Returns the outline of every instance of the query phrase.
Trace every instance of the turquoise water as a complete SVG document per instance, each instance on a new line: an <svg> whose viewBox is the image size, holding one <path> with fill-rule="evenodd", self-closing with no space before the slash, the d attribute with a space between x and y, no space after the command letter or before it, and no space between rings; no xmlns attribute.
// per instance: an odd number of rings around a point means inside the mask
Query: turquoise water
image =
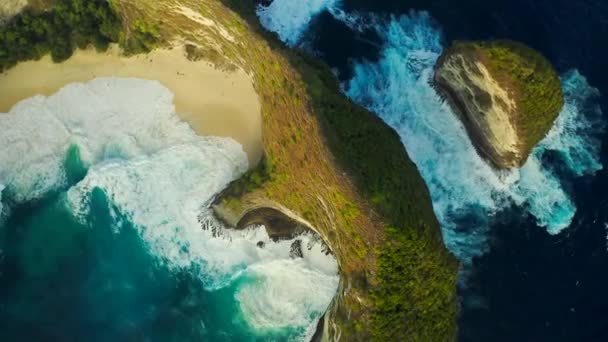
<svg viewBox="0 0 608 342"><path fill-rule="evenodd" d="M254 280L244 278L227 287L214 291L206 291L195 270L186 269L175 272L152 254L126 215L115 217L109 209L111 204L103 189L95 188L91 194L91 209L84 225L75 217L66 203L66 190L60 190L38 201L22 205L15 209L1 229L0 248L2 252L0 283L0 340L6 341L47 339L52 340L76 340L103 341L114 340L187 341L240 341L263 340L286 340L302 331L290 329L262 334L251 330L242 316L233 295L242 283ZM65 165L72 186L83 177L83 169L76 148L71 148Z"/></svg>
<svg viewBox="0 0 608 342"><path fill-rule="evenodd" d="M0 271L0 341L300 341L308 338L336 292L338 283L337 264L316 236L302 235L290 240L272 242L263 227L251 227L242 231L228 230L211 215L209 206L215 195L247 170L247 158L240 145L230 139L198 136L174 114L172 94L157 82L132 79L107 78L68 86L49 98L36 97L17 104L9 114L0 114ZM302 240L303 258L291 258L290 249L295 240Z"/></svg>
<svg viewBox="0 0 608 342"><path fill-rule="evenodd" d="M124 339L147 337L159 340L183 339L206 336L204 328L183 330L178 327L192 325L192 321L201 320L201 305L212 298L188 272L173 273L155 261L132 226L123 227L118 234L113 228L113 220L107 209L107 198L100 188L92 195L92 213L88 218L89 226L81 225L64 204L65 193L56 194L11 216L3 230L2 249L4 253L2 282L3 322L13 323L1 330L8 340L43 337L65 339L91 337L91 332L97 331L96 338L103 341L115 336Z"/></svg>

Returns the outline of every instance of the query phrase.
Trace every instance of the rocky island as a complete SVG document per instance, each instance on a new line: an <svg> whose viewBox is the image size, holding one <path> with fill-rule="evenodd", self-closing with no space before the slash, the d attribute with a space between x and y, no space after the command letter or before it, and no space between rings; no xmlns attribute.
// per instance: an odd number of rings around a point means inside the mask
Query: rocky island
<svg viewBox="0 0 608 342"><path fill-rule="evenodd" d="M564 104L563 94L558 76L550 63L538 52L520 43L504 40L484 42L456 42L442 54L437 63L434 78L434 82L440 93L445 96L462 121L474 145L479 153L499 169L517 168L525 163L532 149L548 132Z"/></svg>

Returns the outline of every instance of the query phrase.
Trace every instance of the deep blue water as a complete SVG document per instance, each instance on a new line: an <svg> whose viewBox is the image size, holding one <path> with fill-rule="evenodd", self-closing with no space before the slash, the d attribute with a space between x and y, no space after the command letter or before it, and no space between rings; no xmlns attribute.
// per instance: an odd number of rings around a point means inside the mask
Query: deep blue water
<svg viewBox="0 0 608 342"><path fill-rule="evenodd" d="M460 341L608 341L608 171L608 136L599 130L590 133L596 137L585 148L602 146L596 159L605 167L601 171L576 177L556 153L549 151L540 157L544 169L551 170L576 209L572 223L558 235L551 235L520 205L503 208L492 220L487 233L487 251L480 256L475 256L468 265L459 290L462 303L459 325ZM421 10L432 16L431 25L441 31L444 46L454 39L482 39L507 38L521 41L539 50L553 62L561 75L576 68L600 94L608 94L608 3L600 0L585 0L581 1L505 0L492 1L478 0L449 1L345 0L329 5L330 10L315 15L301 38L302 46L318 56L335 69L350 96L364 105L377 110L380 116L398 130L404 124L381 112L390 110L389 88L376 83L391 83L386 70L392 70L386 60L386 35L373 27L357 30L336 16L336 7L352 16L372 18L383 24L403 15L416 18ZM592 131L608 118L608 97L602 95L594 101L601 106L604 118L587 126L586 131ZM367 75L364 82L356 82L363 90L352 91L352 78ZM480 221L459 220L460 229L465 231ZM361 63L378 66L361 71ZM371 77L374 73L385 77L379 82ZM586 104L579 109L585 113L592 105ZM375 95L364 95L371 90L381 90ZM416 60L409 59L407 69L416 70L409 63ZM415 25L402 23L401 27ZM373 96L386 98L379 100Z"/></svg>
<svg viewBox="0 0 608 342"><path fill-rule="evenodd" d="M377 24L358 31L328 11L315 16L301 41L335 69L350 97L374 109L401 134L412 156L427 163L421 167L427 177L443 176L433 158L422 158L432 142L440 149L446 147L425 135L419 115L400 115L399 111L425 114L428 110L447 115L419 80L439 50L453 39L511 38L525 42L544 53L557 67L576 107L569 117L584 123L579 129L563 133L568 136L555 147L549 143L538 154L543 184L531 184L542 189L541 193L517 192L526 198L522 203L506 206L490 200L463 206L471 213L453 220L449 240L463 258L469 257L461 286L462 310L459 320L461 341L608 341L608 171L608 135L599 131L602 121L592 116L599 101L607 122L608 100L606 96L576 101L592 87L608 95L608 4L600 1L433 1L343 0L339 9L368 18L376 14ZM118 209L101 188L91 191L86 224L65 206L66 191L89 173L79 159L78 149L68 149L65 164L67 185L46 194L43 199L14 206L0 229L0 341L156 340L160 341L209 340L284 340L301 334L302 327L291 329L289 320L279 329L257 331L248 325L236 296L250 285L268 286L276 291L284 281L303 283L296 272L285 277L287 267L273 263L277 257L250 269L266 282L243 275L218 288L206 286L200 278L199 259L190 267L175 268L158 256L142 236L142 230L131 222L132 217ZM576 212L569 227L553 236L537 223L544 212L530 210L532 200L557 195L552 189L559 190L556 199L570 201ZM435 210L449 208L472 193L484 196L487 186L460 197L450 183L430 184L443 191L434 193ZM190 173L192 165L219 165L211 153L202 158L171 159L158 165L183 165L178 170ZM118 176L134 176L138 181L122 183L110 176L107 185L118 184L113 193L121 199L121 187L135 184L150 185L135 169L122 174L120 162L114 169ZM137 198L149 218L156 219L155 189L147 189L150 195ZM298 298L298 307L309 308L309 287L295 288L283 300ZM172 243L183 255L198 257L197 234L183 245ZM168 200L160 205L167 209L182 199L183 193L162 190ZM228 259L255 244L256 239L236 246L234 251L223 248ZM289 314L281 305L266 323L275 323ZM149 174L162 181L169 171L150 168ZM575 158L602 144L599 156ZM166 218L151 222L161 228L175 224ZM570 165L564 156L586 161L588 165ZM267 302L262 301L256 316L269 312ZM11 185L2 193L4 202L11 201ZM182 178L202 179L207 173L202 171ZM500 213L490 218L483 216L498 205ZM391 94L384 85L394 86L403 93ZM598 161L605 169L589 172ZM563 150L568 143L576 144L577 150ZM443 170L449 172L468 174L470 170ZM417 56L421 47L433 53ZM414 32L419 39L401 39ZM389 44L412 44L406 48ZM202 253L213 246L203 244ZM245 298L264 299L259 294ZM587 134L598 139L576 137ZM542 218L552 222L554 214ZM197 183L185 183L186 190ZM586 172L576 176L578 167ZM453 152L466 153L466 147ZM321 283L312 276L312 284ZM263 289L254 293L270 293Z"/></svg>

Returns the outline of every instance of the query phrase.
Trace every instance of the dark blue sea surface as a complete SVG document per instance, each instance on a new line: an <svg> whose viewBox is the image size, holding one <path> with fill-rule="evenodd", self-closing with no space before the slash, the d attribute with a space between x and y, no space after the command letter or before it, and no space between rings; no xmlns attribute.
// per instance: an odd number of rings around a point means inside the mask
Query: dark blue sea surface
<svg viewBox="0 0 608 342"><path fill-rule="evenodd" d="M309 10L313 18L300 34L298 45L320 57L334 69L344 85L345 92L356 101L373 110L400 133L409 153L418 164L430 187L440 221L455 224L456 236L444 233L448 244L465 262L460 289L462 308L459 320L459 340L464 341L608 341L608 329L608 136L604 128L608 111L608 2L597 0L570 1L527 0L399 1L329 0L321 7ZM427 136L416 130L425 124L415 115L400 115L398 111L428 113L442 108L429 105L434 100L419 82L441 48L458 39L506 39L520 40L540 51L552 61L560 74L570 102L578 113L569 118L582 124L579 130L562 129L561 147L542 146L535 153L541 173L550 177L532 178L530 187L545 188L537 193L521 192L526 199L518 203L479 203L486 209L477 212L474 205L466 206L475 220L463 216L458 220L442 219L443 214L451 215L440 202L460 188L444 189L434 183L437 165L422 152L432 140L413 139L411 135ZM560 215L547 212L543 222L543 209L570 202L572 216L560 222L570 222L567 228L546 224ZM554 205L534 207L534 202L555 195L550 189L559 190L565 197L555 197ZM297 30L285 30L260 16L263 24L272 29L273 24L283 40ZM588 152L593 155L593 167L584 166L580 157ZM470 227L487 225L487 229L475 230ZM564 145L579 147L573 150L563 149ZM390 93L396 89L400 92L399 97ZM465 175L468 170L452 170Z"/></svg>

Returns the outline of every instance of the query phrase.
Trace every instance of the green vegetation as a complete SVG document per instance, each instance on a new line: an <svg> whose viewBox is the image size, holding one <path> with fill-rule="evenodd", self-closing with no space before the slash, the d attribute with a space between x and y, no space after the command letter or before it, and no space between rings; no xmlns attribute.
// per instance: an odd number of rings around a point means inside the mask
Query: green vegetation
<svg viewBox="0 0 608 342"><path fill-rule="evenodd" d="M454 268L446 267L444 254L436 252L436 248L428 248L428 237L414 230L401 230L388 227L387 232L387 242L379 252L380 255L378 269L379 282L372 294L375 304L371 325L374 341L442 341L455 340L457 306L455 305L456 295L454 289L456 277Z"/></svg>
<svg viewBox="0 0 608 342"><path fill-rule="evenodd" d="M121 41L123 49L129 54L145 53L151 51L157 46L160 39L160 33L157 25L139 20L136 19L131 30L131 35L130 39L124 40Z"/></svg>
<svg viewBox="0 0 608 342"><path fill-rule="evenodd" d="M226 59L226 56L222 55L221 53L214 49L204 49L192 44L186 44L185 49L187 58L191 61L197 61L204 60L210 62L217 68L221 70L228 71L235 71L237 68L233 63Z"/></svg>
<svg viewBox="0 0 608 342"><path fill-rule="evenodd" d="M431 228L439 233L438 225L431 207L428 191L416 167L408 157L397 133L372 113L353 103L341 93L337 80L326 65L304 54L292 58L292 62L300 71L315 105L315 111L326 125L325 132L334 153L349 172L367 199L385 216L396 223L396 227L407 227L423 229Z"/></svg>
<svg viewBox="0 0 608 342"><path fill-rule="evenodd" d="M326 134L332 149L356 184L358 189L383 217L389 225L385 227L385 241L378 249L377 285L371 290L373 305L370 328L372 341L445 341L455 339L457 306L455 291L458 263L443 245L439 227L431 207L428 191L416 167L407 155L396 132L371 113L350 101L341 93L336 79L325 65L305 55L291 58L303 77L315 104L314 110L326 125ZM350 333L357 333L356 339L362 338L355 326Z"/></svg>
<svg viewBox="0 0 608 342"><path fill-rule="evenodd" d="M301 77L312 105L311 111L322 124L324 137L333 154L363 197L382 217L384 231L375 233L384 237L375 251L377 259L377 269L368 264L364 266L376 276L357 273L349 275L353 288L361 289L371 300L371 314L357 312L357 303L345 302L339 305L336 321L344 340L407 341L448 341L456 339L456 323L457 309L456 286L458 262L444 247L438 223L433 212L429 193L414 163L409 159L397 133L374 114L355 104L343 95L335 77L325 64L305 53L284 48L275 35L260 28L248 2L225 0L231 7L249 21L252 28L256 28L276 52L284 56ZM333 205L343 209L338 212L346 223L362 214L353 203L339 194L332 197ZM357 241L365 237L364 227L347 227L341 227L350 233L354 254L348 256L364 258L365 252ZM295 102L299 102L297 88L289 83L282 84Z"/></svg>
<svg viewBox="0 0 608 342"><path fill-rule="evenodd" d="M50 52L54 62L58 62L68 59L76 48L84 48L91 43L99 50L105 50L111 42L117 42L122 27L120 19L107 1L65 0L56 0L49 11L37 12L31 9L27 9L12 19L7 25L0 28L0 71L6 70L21 61L38 59Z"/></svg>
<svg viewBox="0 0 608 342"><path fill-rule="evenodd" d="M13 18L4 26L0 27L0 72L9 69L21 61L36 60L50 53L54 62L61 62L70 58L76 48L84 49L91 44L99 51L105 51L111 43L119 43L126 54L132 54L148 52L159 45L161 37L157 23L139 20L129 23L130 27L126 28L120 16L112 3L106 0L93 1L85 0L53 0L42 10L37 10L30 6Z"/></svg>
<svg viewBox="0 0 608 342"><path fill-rule="evenodd" d="M485 42L455 42L454 49L471 49L479 56L489 69L498 79L503 84L514 94L519 108L516 120L520 135L524 140L524 151L526 155L546 134L559 114L564 102L562 90L558 75L549 61L535 50L523 44L507 40L497 40Z"/></svg>
<svg viewBox="0 0 608 342"><path fill-rule="evenodd" d="M237 180L231 183L229 187L224 191L221 197L233 198L237 198L241 196L245 193L251 192L261 187L266 182L270 180L273 175L272 164L268 156L264 156L257 166L246 173Z"/></svg>

